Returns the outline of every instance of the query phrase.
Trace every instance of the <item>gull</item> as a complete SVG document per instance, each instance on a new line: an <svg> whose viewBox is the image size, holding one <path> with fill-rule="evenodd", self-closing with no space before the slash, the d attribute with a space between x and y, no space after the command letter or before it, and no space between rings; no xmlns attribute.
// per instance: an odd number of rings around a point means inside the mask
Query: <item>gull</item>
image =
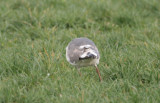
<svg viewBox="0 0 160 103"><path fill-rule="evenodd" d="M76 38L71 41L66 48L66 58L69 63L77 68L80 75L81 76L80 68L82 67L93 66L96 68L96 72L98 73L98 75L101 82L102 80L99 70L97 66L99 63L100 55L98 50L96 46L93 41L89 39L84 37L79 37L81 38Z"/></svg>

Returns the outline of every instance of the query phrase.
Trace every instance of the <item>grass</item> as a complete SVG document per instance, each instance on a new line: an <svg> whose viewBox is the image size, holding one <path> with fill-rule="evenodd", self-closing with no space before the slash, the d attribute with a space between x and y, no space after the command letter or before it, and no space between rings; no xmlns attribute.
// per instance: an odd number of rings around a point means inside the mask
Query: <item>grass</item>
<svg viewBox="0 0 160 103"><path fill-rule="evenodd" d="M0 3L0 103L81 103L104 103L108 102L117 103L160 103L160 19L160 2L157 0L124 0L120 1L114 0L48 0L1 0ZM103 79L103 83L100 83L94 68L90 67L81 69L83 76L79 77L77 70L66 61L65 56L65 48L69 42L75 37L87 37L94 41L98 48L101 55L100 64L98 65Z"/></svg>

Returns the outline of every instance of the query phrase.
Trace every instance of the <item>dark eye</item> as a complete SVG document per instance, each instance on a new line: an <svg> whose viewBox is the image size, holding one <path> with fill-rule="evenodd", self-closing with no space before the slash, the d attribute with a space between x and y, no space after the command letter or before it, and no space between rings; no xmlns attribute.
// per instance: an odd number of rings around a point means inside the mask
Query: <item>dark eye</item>
<svg viewBox="0 0 160 103"><path fill-rule="evenodd" d="M85 52L90 49L85 47L84 48L84 52Z"/></svg>

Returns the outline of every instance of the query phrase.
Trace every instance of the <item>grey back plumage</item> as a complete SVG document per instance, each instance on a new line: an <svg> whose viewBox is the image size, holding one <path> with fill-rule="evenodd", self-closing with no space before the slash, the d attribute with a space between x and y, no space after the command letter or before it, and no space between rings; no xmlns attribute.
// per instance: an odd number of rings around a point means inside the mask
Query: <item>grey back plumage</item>
<svg viewBox="0 0 160 103"><path fill-rule="evenodd" d="M89 48L93 50L97 55L96 57L99 59L100 58L98 50L96 46L93 41L87 38L82 37L80 38L76 38L71 41L68 45L66 49L66 54L67 60L71 63L75 63L79 62L80 59L83 59L79 57L84 53L84 49L86 48L79 48L84 45L89 45L90 47Z"/></svg>

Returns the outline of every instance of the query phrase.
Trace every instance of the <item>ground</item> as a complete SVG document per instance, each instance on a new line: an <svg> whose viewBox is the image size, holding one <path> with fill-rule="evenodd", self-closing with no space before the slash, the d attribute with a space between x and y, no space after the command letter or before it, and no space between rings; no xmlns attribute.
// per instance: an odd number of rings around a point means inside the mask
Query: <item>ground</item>
<svg viewBox="0 0 160 103"><path fill-rule="evenodd" d="M1 0L0 3L0 103L82 103L104 103L108 102L117 103L160 103L160 27L160 0L78 0ZM91 67L83 68L81 70L83 76L80 77L75 67L71 66L67 61L65 57L65 49L67 45L72 39L77 37L87 37L95 42L99 50L101 57L99 67L103 81L104 82L100 83L95 68Z"/></svg>

